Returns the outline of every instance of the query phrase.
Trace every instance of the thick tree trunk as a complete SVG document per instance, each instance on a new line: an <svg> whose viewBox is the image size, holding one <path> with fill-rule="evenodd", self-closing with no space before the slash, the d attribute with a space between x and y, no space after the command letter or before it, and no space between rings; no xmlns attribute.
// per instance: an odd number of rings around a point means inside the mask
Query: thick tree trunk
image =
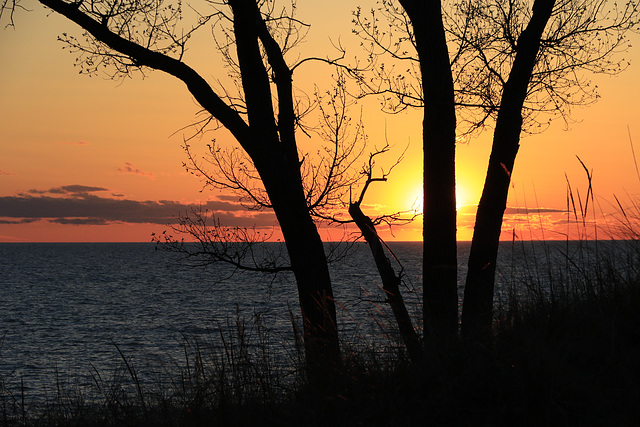
<svg viewBox="0 0 640 427"><path fill-rule="evenodd" d="M330 378L341 362L336 321L336 313L328 267L323 245L308 208L303 188L295 136L295 116L292 89L292 74L284 59L281 49L268 31L254 0L234 0L229 2L233 10L237 52L247 109L249 124L252 131L251 140L244 143L260 175L281 228L297 284L304 327L304 339L307 370L312 384L319 385ZM274 110L270 80L274 81L277 91L277 118ZM261 45L266 53L266 59L271 66L270 75L265 66Z"/></svg>
<svg viewBox="0 0 640 427"><path fill-rule="evenodd" d="M315 225L309 216L306 204L288 202L282 205L274 203L274 210L280 224L297 284L304 329L304 339L306 362L310 382L317 385L331 381L341 364L341 359L336 319L336 310L324 247Z"/></svg>
<svg viewBox="0 0 640 427"><path fill-rule="evenodd" d="M541 38L554 6L554 0L535 0L532 17L527 27L520 36L517 43L517 53L508 80L504 86L485 183L478 208L469 260L462 318L462 333L467 339L485 339L491 332L493 316L493 298L495 279L495 272L500 233L514 164L519 147L519 141L522 128L522 108L527 95L527 89L536 61Z"/></svg>
<svg viewBox="0 0 640 427"><path fill-rule="evenodd" d="M399 288L401 281L401 277L396 274L389 260L386 256L382 244L371 219L362 212L359 203L352 203L349 208L349 212L352 218L362 233L369 246L377 268L383 283L383 289L386 294L388 302L391 308L397 323L400 335L406 347L410 359L413 363L417 363L421 360L422 354L419 337L414 328Z"/></svg>
<svg viewBox="0 0 640 427"><path fill-rule="evenodd" d="M427 109L425 113L424 128L424 188L423 249L424 322L425 336L441 336L451 340L457 336L458 328L457 259L455 175L455 134L448 129L455 129L455 118L452 124L449 117L439 117L441 114L431 114Z"/></svg>
<svg viewBox="0 0 640 427"><path fill-rule="evenodd" d="M493 298L497 255L499 244L499 237L509 189L511 174L519 145L519 134L522 120L519 113L518 117L506 122L506 118L495 130L493 146L483 191L478 207L468 266L468 270L464 296L464 301L462 319L462 332L465 337L474 337L479 338L487 335L491 330L493 311Z"/></svg>
<svg viewBox="0 0 640 427"><path fill-rule="evenodd" d="M297 157L277 147L264 152L257 158L256 165L268 194L283 235L296 281L304 330L304 342L307 371L311 385L320 386L331 381L341 364L335 305L324 246L316 227L310 215L304 194ZM272 165L280 165L276 169Z"/></svg>
<svg viewBox="0 0 640 427"><path fill-rule="evenodd" d="M456 125L453 83L442 19L441 1L400 0L413 25L418 56L421 68L424 97L423 139L424 169L423 266L424 306L424 325L425 337L445 338L449 339L457 336L458 320L456 224L455 169L455 129Z"/></svg>

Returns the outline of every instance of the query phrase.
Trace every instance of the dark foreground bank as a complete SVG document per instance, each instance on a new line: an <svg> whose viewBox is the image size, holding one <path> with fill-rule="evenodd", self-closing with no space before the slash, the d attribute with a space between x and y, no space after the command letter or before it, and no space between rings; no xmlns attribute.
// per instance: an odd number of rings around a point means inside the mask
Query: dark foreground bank
<svg viewBox="0 0 640 427"><path fill-rule="evenodd" d="M493 340L483 345L454 344L448 348L430 349L422 366L410 366L401 350L385 356L366 348L348 349L344 371L324 390L309 390L297 371L277 370L268 354L267 338L255 328L250 335L240 324L236 336L219 337L222 351L208 355L194 343L185 343L185 359L183 365L171 367L172 380L140 381L140 374L146 367L134 365L122 354L122 364L111 373L94 372L92 396L57 377L55 391L43 402L33 402L25 393L11 393L1 384L0 404L1 424L5 426L26 425L165 426L236 425L504 425L636 425L640 419L640 352L640 293L635 285L616 283L606 288L583 290L530 301L527 305L513 303L503 306Z"/></svg>
<svg viewBox="0 0 640 427"><path fill-rule="evenodd" d="M78 384L61 374L52 379L45 399L32 397L27 387L15 387L21 380L14 374L0 377L0 426L148 426L271 425L277 426L367 425L462 425L485 426L594 425L631 426L640 424L640 256L634 248L621 263L608 257L584 258L584 263L566 262L567 269L554 262L552 268L530 270L530 274L520 275L499 303L492 339L482 344L459 342L435 349L427 344L423 363L411 365L402 348L392 336L385 351L381 351L379 336L369 347L360 340L355 348L346 337L343 346L345 367L320 390L307 387L301 367L301 352L290 351L284 364L281 351L272 351L282 337L272 340L258 317L251 320L233 319L207 342L184 336L183 357L157 371L113 345L119 360L109 372L93 368L89 384Z"/></svg>

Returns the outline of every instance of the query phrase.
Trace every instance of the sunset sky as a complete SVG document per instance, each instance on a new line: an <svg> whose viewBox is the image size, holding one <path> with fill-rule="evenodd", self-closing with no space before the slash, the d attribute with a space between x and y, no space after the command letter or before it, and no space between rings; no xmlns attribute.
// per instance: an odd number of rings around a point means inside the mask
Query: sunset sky
<svg viewBox="0 0 640 427"><path fill-rule="evenodd" d="M232 195L202 188L200 181L181 167L186 158L180 144L191 135L187 127L197 119L198 107L182 83L157 71L122 81L80 75L74 64L76 55L68 53L56 39L64 32L80 35L82 31L34 2L23 3L32 12L16 11L15 26L0 31L0 242L71 241L149 241L152 233L162 232L171 218L201 204L215 212L224 224L272 229L276 221L270 212L247 212ZM629 131L640 156L640 64L639 35L631 35L630 66L621 76L593 76L602 98L594 105L574 109L569 130L557 119L547 131L523 138L515 167L502 239L511 239L514 230L519 238L559 239L576 226L567 220L567 175L575 195L586 196L586 176L576 155L593 171L593 185L596 198L596 221L603 233L617 226L614 193L627 208L640 196L640 178L636 174L629 137ZM389 164L408 146L404 159L385 183L377 184L365 200L365 213L373 214L411 209L421 194L421 115L416 111L390 116L379 112L379 102L373 99L362 105L363 120L371 147L385 145L385 132L394 149L387 157ZM340 39L351 57L364 54L352 36L351 10L361 3L332 0L299 7L299 18L311 25L307 41L300 49L300 55L325 56L332 53L332 41ZM475 208L483 185L492 134L487 132L457 148L458 216L459 240L471 240ZM185 60L210 81L226 76L225 68L208 53L212 48L206 30L194 40ZM316 82L321 90L329 87L331 68L319 64L304 66L295 77L296 86L311 88ZM421 240L421 224L418 220L406 226L380 230L387 240ZM232 147L233 141L222 131L192 141L192 145L204 145L215 137L217 142ZM341 238L341 228L322 230L326 240ZM315 142L301 134L299 141L304 148Z"/></svg>

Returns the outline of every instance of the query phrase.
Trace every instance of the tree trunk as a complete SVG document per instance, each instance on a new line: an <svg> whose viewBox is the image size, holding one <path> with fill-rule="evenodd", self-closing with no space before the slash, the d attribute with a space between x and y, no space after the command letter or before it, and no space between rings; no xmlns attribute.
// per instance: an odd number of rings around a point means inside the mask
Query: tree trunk
<svg viewBox="0 0 640 427"><path fill-rule="evenodd" d="M482 194L478 207L468 266L468 272L464 295L464 302L462 320L462 333L467 338L479 340L487 337L491 331L493 316L493 299L496 263L499 244L499 239L514 163L519 147L519 141L522 128L522 108L527 95L528 84L535 66L541 38L554 6L554 0L536 0L533 6L533 12L531 20L518 39L516 56L508 79L504 86L500 108L497 119L488 169Z"/></svg>
<svg viewBox="0 0 640 427"><path fill-rule="evenodd" d="M468 270L464 296L464 301L462 319L462 330L463 336L480 338L489 334L491 330L493 311L493 299L495 276L495 272L500 233L510 182L511 173L519 146L519 137L521 118L520 114L506 124L504 119L500 126L496 126L493 145L483 191L478 207L468 266Z"/></svg>
<svg viewBox="0 0 640 427"><path fill-rule="evenodd" d="M306 365L311 383L317 385L331 378L340 364L340 356L335 305L324 247L308 208L303 187L295 135L295 115L292 91L292 74L284 59L282 50L270 34L254 0L234 0L228 2L233 10L237 52L250 127L252 131L251 140L244 143L262 180L281 228L297 284L304 329ZM277 93L277 118L274 110L270 79L275 83ZM270 73L266 70L262 48L271 67Z"/></svg>
<svg viewBox="0 0 640 427"><path fill-rule="evenodd" d="M400 0L413 25L417 52L421 68L424 99L423 137L424 173L423 261L424 323L425 337L452 339L457 336L458 326L457 265L455 176L455 129L456 125L453 83L442 19L441 1Z"/></svg>
<svg viewBox="0 0 640 427"><path fill-rule="evenodd" d="M361 209L359 203L352 203L349 208L349 212L352 218L362 233L369 246L383 284L383 289L386 294L388 302L391 308L397 323L400 335L406 347L410 360L414 363L418 363L421 359L422 355L419 337L414 328L399 288L401 281L401 277L396 274L388 259L385 254L382 244L371 219L364 214Z"/></svg>
<svg viewBox="0 0 640 427"><path fill-rule="evenodd" d="M336 310L324 247L315 225L308 214L305 203L300 210L291 203L287 203L283 206L273 206L282 230L291 263L296 280L304 329L304 339L306 363L311 384L321 384L330 381L336 373L341 363L336 317Z"/></svg>
<svg viewBox="0 0 640 427"><path fill-rule="evenodd" d="M319 386L332 380L341 363L336 317L336 311L327 261L322 240L310 215L304 194L297 156L293 157L279 146L271 150L263 151L260 156L256 156L256 166L268 194L283 235L296 281L304 330L304 342L307 372L311 384ZM276 169L272 165L280 165Z"/></svg>

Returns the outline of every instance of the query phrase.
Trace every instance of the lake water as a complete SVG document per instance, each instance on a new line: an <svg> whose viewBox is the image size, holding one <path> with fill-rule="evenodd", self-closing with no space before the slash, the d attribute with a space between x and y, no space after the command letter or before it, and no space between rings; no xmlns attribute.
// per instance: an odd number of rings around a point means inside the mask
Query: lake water
<svg viewBox="0 0 640 427"><path fill-rule="evenodd" d="M244 273L219 281L231 272L225 267L187 267L172 253L155 250L155 245L146 243L46 243L0 244L0 385L8 389L23 387L28 395L43 396L54 392L53 378L57 375L81 385L91 381L92 369L107 373L120 361L118 348L138 365L168 366L183 361L185 337L191 340L206 340L218 334L219 327L225 328L229 319L234 320L237 314L246 318L249 326L253 316L258 312L269 330L274 347L285 348L291 344L292 330L289 307L296 317L299 312L295 284L290 275L266 276ZM345 260L331 267L335 297L338 304L341 335L352 343L382 337L389 314L381 300L380 281L367 247L359 243ZM505 289L505 284L527 279L530 268L547 260L557 265L566 264L573 250L587 265L595 247L584 242L556 242L547 250L540 244L531 244L512 248L510 243L501 245L498 278L498 293ZM421 242L391 244L407 276L404 296L414 316L420 318L421 294ZM459 257L460 277L464 279L469 243L461 243Z"/></svg>

